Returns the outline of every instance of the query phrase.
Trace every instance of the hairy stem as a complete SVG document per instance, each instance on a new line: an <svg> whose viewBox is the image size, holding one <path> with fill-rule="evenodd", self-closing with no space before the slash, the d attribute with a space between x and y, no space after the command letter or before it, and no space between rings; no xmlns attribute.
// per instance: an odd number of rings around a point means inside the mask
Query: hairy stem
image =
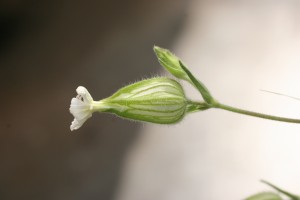
<svg viewBox="0 0 300 200"><path fill-rule="evenodd" d="M267 119L277 121L292 123L300 123L300 119L287 118L283 117L276 116L260 113L246 110L238 108L233 107L219 103L217 103L212 106L213 107L229 111L233 112L250 116Z"/></svg>

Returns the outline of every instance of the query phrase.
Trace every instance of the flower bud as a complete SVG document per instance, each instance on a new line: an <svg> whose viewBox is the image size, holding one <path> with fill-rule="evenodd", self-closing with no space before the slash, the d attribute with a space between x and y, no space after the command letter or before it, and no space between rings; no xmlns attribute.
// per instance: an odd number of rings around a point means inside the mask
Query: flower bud
<svg viewBox="0 0 300 200"><path fill-rule="evenodd" d="M177 78L189 81L190 83L190 78L188 77L186 73L182 68L180 64L180 59L168 50L166 49L161 48L157 46L154 46L154 52L155 52L159 62L165 69Z"/></svg>
<svg viewBox="0 0 300 200"><path fill-rule="evenodd" d="M182 79L187 81L192 85L200 92L202 96L206 103L211 104L211 105L216 103L216 101L212 96L209 91L203 83L196 78L194 76L182 62L182 61L168 50L166 49L161 48L157 46L154 46L154 50L156 54L161 65L168 71L177 78Z"/></svg>

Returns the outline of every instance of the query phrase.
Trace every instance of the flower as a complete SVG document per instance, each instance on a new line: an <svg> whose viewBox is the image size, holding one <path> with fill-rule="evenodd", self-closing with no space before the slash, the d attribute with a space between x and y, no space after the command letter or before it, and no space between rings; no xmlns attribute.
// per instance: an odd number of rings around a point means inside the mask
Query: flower
<svg viewBox="0 0 300 200"><path fill-rule="evenodd" d="M77 94L76 98L72 98L70 107L69 109L71 113L74 117L74 119L72 122L70 127L71 131L76 130L82 126L86 120L92 116L93 110L93 99L86 88L82 86L79 86L76 90Z"/></svg>
<svg viewBox="0 0 300 200"><path fill-rule="evenodd" d="M170 124L179 122L185 115L187 113L208 109L207 105L200 102L193 102L188 100L185 96L182 86L177 81L163 77L158 77L144 80L124 87L120 89L115 93L109 97L95 102L85 87L79 86L76 90L78 94L76 98L72 98L70 108L70 112L75 117L70 127L72 131L81 127L87 119L91 117L93 112L102 112L111 113L123 118L160 124Z"/></svg>

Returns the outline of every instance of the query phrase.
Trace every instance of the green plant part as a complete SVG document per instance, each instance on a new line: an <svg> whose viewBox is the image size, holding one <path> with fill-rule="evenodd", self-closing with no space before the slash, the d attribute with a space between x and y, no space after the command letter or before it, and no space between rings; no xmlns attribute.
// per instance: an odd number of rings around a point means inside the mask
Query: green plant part
<svg viewBox="0 0 300 200"><path fill-rule="evenodd" d="M246 200L282 200L282 199L277 193L271 192L260 192L260 193L253 195L245 199Z"/></svg>
<svg viewBox="0 0 300 200"><path fill-rule="evenodd" d="M205 110L211 108L217 108L245 115L278 121L293 123L300 123L300 119L285 118L246 110L226 105L221 103L212 97L211 93L203 83L196 78L180 60L180 59L173 54L168 50L155 46L154 49L159 61L165 69L177 78L185 80L191 83L201 94L204 101L190 101L185 95L182 86L176 81L165 77L153 78L141 81L122 88L110 97L99 101L94 101L87 89L81 86L77 87L77 97L71 100L70 111L73 115L74 119L71 125L71 130L75 130L81 127L87 119L91 117L93 112L106 112L115 114L121 117L134 120L150 122L160 124L171 124L179 122L187 113Z"/></svg>
<svg viewBox="0 0 300 200"><path fill-rule="evenodd" d="M209 91L203 83L193 76L191 72L185 66L180 59L171 52L169 50L156 46L154 46L154 52L155 52L159 62L166 70L174 76L179 79L186 80L198 90L202 96L205 102L209 104L214 104L216 100L213 98Z"/></svg>
<svg viewBox="0 0 300 200"><path fill-rule="evenodd" d="M262 183L264 183L269 186L281 193L285 195L291 199L292 200L300 200L300 196L296 195L286 191L287 190L284 190L272 184L271 183L264 180L261 180Z"/></svg>
<svg viewBox="0 0 300 200"><path fill-rule="evenodd" d="M217 100L213 98L206 86L203 83L193 76L193 74L187 69L181 61L180 64L181 67L185 72L189 78L191 83L200 93L205 101L206 102L211 105L213 106L217 104Z"/></svg>
<svg viewBox="0 0 300 200"><path fill-rule="evenodd" d="M181 86L177 81L167 78L161 77L159 78L154 78L145 80L123 87L111 96L105 99L98 101L94 101L91 96L85 88L81 86L77 89L78 96L71 101L70 112L74 115L74 120L71 125L71 130L75 130L81 127L86 120L91 117L93 112L103 112L112 113L127 119L150 122L160 124L171 124L179 122L185 115L187 113L204 110L210 107L204 102L194 102L187 99Z"/></svg>
<svg viewBox="0 0 300 200"><path fill-rule="evenodd" d="M170 73L175 77L179 79L185 80L190 82L190 80L189 78L183 69L181 68L180 63L180 59L167 49L166 49L156 46L155 45L153 49L157 57L160 64Z"/></svg>
<svg viewBox="0 0 300 200"><path fill-rule="evenodd" d="M154 49L159 61L164 68L177 78L181 79L186 80L198 90L204 100L209 106L209 108L216 108L225 110L245 115L261 118L278 121L293 123L300 123L300 119L295 119L276 116L250 111L230 106L221 103L214 98L211 93L203 83L196 78L182 62L182 61L168 50L155 46Z"/></svg>

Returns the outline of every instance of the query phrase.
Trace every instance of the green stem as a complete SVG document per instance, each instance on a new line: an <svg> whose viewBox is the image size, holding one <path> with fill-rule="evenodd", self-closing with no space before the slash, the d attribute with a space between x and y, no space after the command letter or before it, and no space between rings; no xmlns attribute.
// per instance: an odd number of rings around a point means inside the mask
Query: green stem
<svg viewBox="0 0 300 200"><path fill-rule="evenodd" d="M295 119L282 117L270 115L254 112L237 108L226 105L219 103L217 103L212 106L213 107L229 111L237 113L251 116L261 118L277 121L292 123L300 123L300 119Z"/></svg>
<svg viewBox="0 0 300 200"><path fill-rule="evenodd" d="M200 111L203 111L208 109L212 107L211 106L205 102L204 102L188 101L187 107L186 108L186 112L189 113Z"/></svg>

